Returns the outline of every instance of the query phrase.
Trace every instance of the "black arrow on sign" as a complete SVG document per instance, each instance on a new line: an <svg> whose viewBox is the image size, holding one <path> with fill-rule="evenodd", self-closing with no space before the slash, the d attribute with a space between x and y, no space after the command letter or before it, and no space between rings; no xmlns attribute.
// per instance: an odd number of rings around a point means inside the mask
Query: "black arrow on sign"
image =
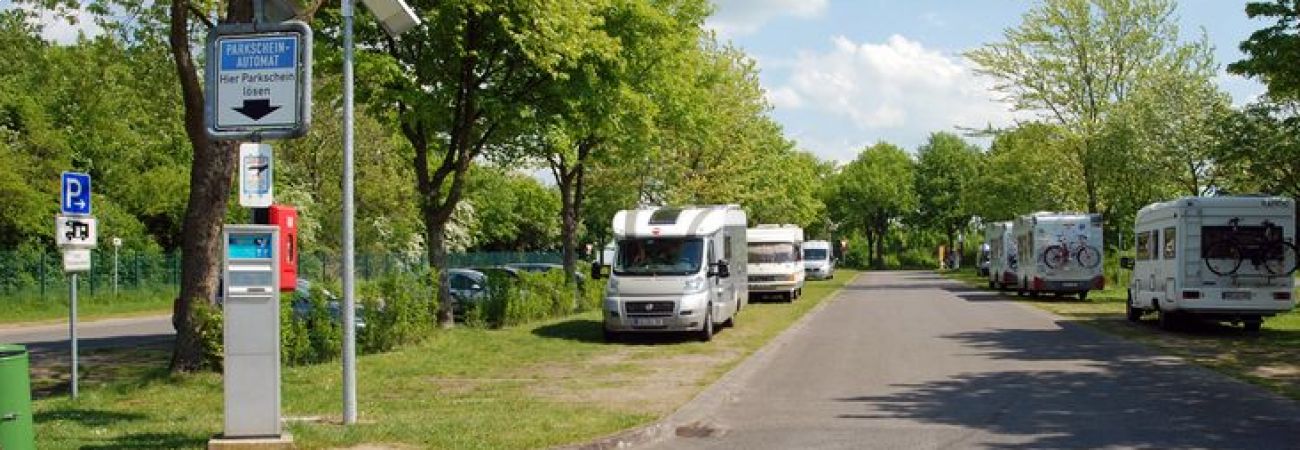
<svg viewBox="0 0 1300 450"><path fill-rule="evenodd" d="M273 112L281 108L281 106L270 106L270 99L244 99L242 107L234 107L232 109L242 114L255 121L259 120Z"/></svg>

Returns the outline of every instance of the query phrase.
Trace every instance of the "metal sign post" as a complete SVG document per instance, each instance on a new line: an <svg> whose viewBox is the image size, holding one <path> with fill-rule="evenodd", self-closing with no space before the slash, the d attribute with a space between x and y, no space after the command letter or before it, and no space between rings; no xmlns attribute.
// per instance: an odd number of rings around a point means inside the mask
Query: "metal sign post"
<svg viewBox="0 0 1300 450"><path fill-rule="evenodd" d="M91 267L91 257L90 252L97 244L97 231L96 220L89 215L92 210L91 177L85 173L63 172L61 179L60 207L63 213L55 218L55 230L56 244L63 249L63 264L65 273L70 274L69 297L69 333L71 366L70 371L70 393L72 398L77 398L79 393L79 355L77 329L78 281L78 273L89 271Z"/></svg>

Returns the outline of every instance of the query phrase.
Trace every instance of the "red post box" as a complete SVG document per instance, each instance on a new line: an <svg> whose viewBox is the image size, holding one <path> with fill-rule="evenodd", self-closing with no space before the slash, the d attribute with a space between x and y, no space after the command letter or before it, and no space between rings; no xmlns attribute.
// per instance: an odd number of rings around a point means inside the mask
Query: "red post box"
<svg viewBox="0 0 1300 450"><path fill-rule="evenodd" d="M269 218L270 224L278 226L280 230L280 288L282 292L289 292L294 291L296 287L299 250L297 242L298 226L298 214L295 207L288 205L272 205L269 209Z"/></svg>

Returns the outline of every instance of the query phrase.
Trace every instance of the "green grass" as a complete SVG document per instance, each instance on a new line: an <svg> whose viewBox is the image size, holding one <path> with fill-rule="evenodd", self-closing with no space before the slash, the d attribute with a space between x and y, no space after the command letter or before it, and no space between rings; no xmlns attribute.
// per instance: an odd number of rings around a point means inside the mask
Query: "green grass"
<svg viewBox="0 0 1300 450"><path fill-rule="evenodd" d="M1165 353L1175 355L1217 371L1264 387L1300 401L1300 312L1294 311L1266 319L1261 333L1254 335L1228 325L1206 323L1189 326L1187 330L1176 332L1163 331L1154 326L1151 316L1139 323L1128 322L1125 317L1126 291L1122 283L1111 283L1107 290L1090 294L1088 302L1066 299L1016 297L1012 292L1006 296L1029 304L1098 330L1142 343ZM985 279L969 271L944 273L949 277L983 288L987 287Z"/></svg>
<svg viewBox="0 0 1300 450"><path fill-rule="evenodd" d="M311 417L289 426L299 448L328 448L366 444L400 444L423 448L539 448L589 440L656 420L677 408L853 278L854 272L843 270L835 281L809 282L803 298L793 303L756 303L741 312L735 328L721 330L710 344L683 338L647 338L619 344L603 343L599 313L582 314L559 320L500 330L464 328L437 332L426 342L386 354L362 356L358 364L360 425L348 427L337 425L341 405L340 372L337 362L283 370L283 409L286 417ZM40 449L85 448L191 448L203 446L209 437L220 431L222 420L222 386L218 373L172 377L154 369L83 391L78 402L61 397L38 400L35 406Z"/></svg>
<svg viewBox="0 0 1300 450"><path fill-rule="evenodd" d="M115 296L110 289L100 287L94 295L83 289L78 295L78 316L79 320L170 312L177 291L171 287L163 287L122 290ZM58 292L48 292L43 296L36 294L21 294L0 296L0 325L50 321L65 319L69 316L69 294L65 289Z"/></svg>

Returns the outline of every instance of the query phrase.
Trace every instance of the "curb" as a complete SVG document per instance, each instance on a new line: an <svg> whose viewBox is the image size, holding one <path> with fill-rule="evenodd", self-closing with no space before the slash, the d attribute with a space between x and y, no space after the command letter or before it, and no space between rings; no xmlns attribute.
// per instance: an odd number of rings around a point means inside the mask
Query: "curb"
<svg viewBox="0 0 1300 450"><path fill-rule="evenodd" d="M787 345L809 322L829 305L841 297L845 288L854 283L866 273L859 274L820 303L789 327L745 359L685 404L666 417L655 422L584 443L553 447L554 450L598 450L621 449L647 445L664 441L674 436L690 436L697 437L713 435L719 432L710 425L709 420L720 407L736 399L745 382L776 357L777 350Z"/></svg>

